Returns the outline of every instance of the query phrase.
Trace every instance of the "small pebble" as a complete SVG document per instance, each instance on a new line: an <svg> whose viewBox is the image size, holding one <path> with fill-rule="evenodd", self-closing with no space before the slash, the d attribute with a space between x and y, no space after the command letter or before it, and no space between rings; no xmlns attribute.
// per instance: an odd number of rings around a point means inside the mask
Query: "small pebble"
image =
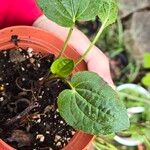
<svg viewBox="0 0 150 150"><path fill-rule="evenodd" d="M35 59L34 58L30 58L30 62L33 64L35 61Z"/></svg>
<svg viewBox="0 0 150 150"><path fill-rule="evenodd" d="M32 48L28 48L27 52L29 53L33 52L33 49Z"/></svg>
<svg viewBox="0 0 150 150"><path fill-rule="evenodd" d="M32 57L34 55L31 53L29 53L29 57Z"/></svg>
<svg viewBox="0 0 150 150"><path fill-rule="evenodd" d="M32 48L28 48L27 52L28 52L29 57L32 57L33 56L32 51L33 53L33 49Z"/></svg>
<svg viewBox="0 0 150 150"><path fill-rule="evenodd" d="M3 51L3 54L7 54L7 51Z"/></svg>
<svg viewBox="0 0 150 150"><path fill-rule="evenodd" d="M57 146L61 146L61 142L59 142L55 145Z"/></svg>
<svg viewBox="0 0 150 150"><path fill-rule="evenodd" d="M50 134L50 131L46 131L46 134Z"/></svg>
<svg viewBox="0 0 150 150"><path fill-rule="evenodd" d="M42 99L42 96L38 96L38 98Z"/></svg>
<svg viewBox="0 0 150 150"><path fill-rule="evenodd" d="M43 77L42 77L38 79L40 80L39 81L43 80Z"/></svg>
<svg viewBox="0 0 150 150"><path fill-rule="evenodd" d="M22 71L26 71L25 70L22 66L21 69Z"/></svg>
<svg viewBox="0 0 150 150"><path fill-rule="evenodd" d="M67 138L67 141L70 141L71 138Z"/></svg>
<svg viewBox="0 0 150 150"><path fill-rule="evenodd" d="M40 119L40 114L36 114L32 116L32 119Z"/></svg>
<svg viewBox="0 0 150 150"><path fill-rule="evenodd" d="M63 124L63 121L60 121L61 124Z"/></svg>
<svg viewBox="0 0 150 150"><path fill-rule="evenodd" d="M17 49L21 52L22 52L22 49L20 48Z"/></svg>
<svg viewBox="0 0 150 150"><path fill-rule="evenodd" d="M1 103L4 99L4 97L0 97L0 101Z"/></svg>
<svg viewBox="0 0 150 150"><path fill-rule="evenodd" d="M58 135L56 135L55 138L56 141L62 138Z"/></svg>
<svg viewBox="0 0 150 150"><path fill-rule="evenodd" d="M37 123L40 123L41 121L41 119L39 119L38 118Z"/></svg>
<svg viewBox="0 0 150 150"><path fill-rule="evenodd" d="M36 139L40 141L40 142L44 142L45 138L44 135L40 134L39 133L36 137Z"/></svg>
<svg viewBox="0 0 150 150"><path fill-rule="evenodd" d="M25 78L22 78L22 81L25 81Z"/></svg>
<svg viewBox="0 0 150 150"><path fill-rule="evenodd" d="M38 68L40 68L40 64L37 64Z"/></svg>
<svg viewBox="0 0 150 150"><path fill-rule="evenodd" d="M5 89L3 84L1 85L0 86L0 91L4 91L4 89Z"/></svg>
<svg viewBox="0 0 150 150"><path fill-rule="evenodd" d="M75 133L75 131L72 131L72 135L76 134Z"/></svg>

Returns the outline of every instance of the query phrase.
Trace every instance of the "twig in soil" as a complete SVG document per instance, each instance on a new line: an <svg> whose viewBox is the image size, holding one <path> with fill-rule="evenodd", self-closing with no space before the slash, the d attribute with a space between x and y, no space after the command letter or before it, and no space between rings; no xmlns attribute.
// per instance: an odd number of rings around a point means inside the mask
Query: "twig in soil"
<svg viewBox="0 0 150 150"><path fill-rule="evenodd" d="M32 104L23 111L18 115L12 118L7 120L4 125L5 127L6 125L6 127L11 125L18 121L22 118L26 116L32 109L39 107L39 103L37 102L35 102Z"/></svg>
<svg viewBox="0 0 150 150"><path fill-rule="evenodd" d="M27 92L31 92L33 97L36 102L37 100L37 99L35 95L33 89L32 91L33 87L32 89L33 86L32 85L31 89L27 89L23 88L19 85L18 80L20 78L16 78L16 81L15 81L18 88L23 91Z"/></svg>
<svg viewBox="0 0 150 150"><path fill-rule="evenodd" d="M16 81L15 81L18 88L23 91L28 92L32 92L32 90L31 89L27 89L23 88L19 85L18 80L20 78L16 78Z"/></svg>
<svg viewBox="0 0 150 150"><path fill-rule="evenodd" d="M54 79L58 79L58 77L56 75L52 74L49 72L42 78L44 79L40 80L40 84L43 84Z"/></svg>

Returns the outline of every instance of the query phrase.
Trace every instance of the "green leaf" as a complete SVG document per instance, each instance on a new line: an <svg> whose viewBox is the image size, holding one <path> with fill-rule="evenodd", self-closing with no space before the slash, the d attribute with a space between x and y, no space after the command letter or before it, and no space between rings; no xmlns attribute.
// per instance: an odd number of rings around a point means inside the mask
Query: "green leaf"
<svg viewBox="0 0 150 150"><path fill-rule="evenodd" d="M103 25L104 24L105 26L106 27L112 24L116 21L118 14L118 5L117 0L101 0L101 4L99 8L99 12L98 15Z"/></svg>
<svg viewBox="0 0 150 150"><path fill-rule="evenodd" d="M99 7L99 5L98 5L101 0L65 0L37 0L37 1L39 5L43 10L47 17L58 24L62 26L69 27L71 27L77 20L86 21L93 19L97 15ZM89 12L90 10L90 14Z"/></svg>
<svg viewBox="0 0 150 150"><path fill-rule="evenodd" d="M74 64L73 60L68 59L64 58L60 58L56 60L55 60L51 66L50 71L54 74L58 75L59 77L63 77L64 78L68 76L72 72L74 68Z"/></svg>
<svg viewBox="0 0 150 150"><path fill-rule="evenodd" d="M144 68L150 68L150 53L145 53L144 56Z"/></svg>
<svg viewBox="0 0 150 150"><path fill-rule="evenodd" d="M58 107L60 114L65 120L68 124L72 126L76 129L81 130L88 133L97 135L100 134L108 134L114 132L118 132L122 130L127 129L129 125L129 120L128 118L126 109L122 102L118 98L118 96L114 90L103 81L101 77L100 77L96 74L91 72L83 71L85 72L80 72L73 76L70 83L72 88L73 89L68 89L61 92L58 98Z"/></svg>
<svg viewBox="0 0 150 150"><path fill-rule="evenodd" d="M150 87L150 73L148 73L142 78L142 82L145 86Z"/></svg>

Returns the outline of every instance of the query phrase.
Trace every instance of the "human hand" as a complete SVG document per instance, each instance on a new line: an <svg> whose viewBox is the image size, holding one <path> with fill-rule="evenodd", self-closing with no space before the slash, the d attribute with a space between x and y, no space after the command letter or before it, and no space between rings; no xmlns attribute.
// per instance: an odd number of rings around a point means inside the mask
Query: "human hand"
<svg viewBox="0 0 150 150"><path fill-rule="evenodd" d="M85 59L86 62L88 67L88 70L96 73L104 79L110 86L114 88L115 87L112 80L110 73L109 62L107 57L95 46L93 48L88 54ZM68 28L65 28L58 25L50 20L44 15L43 15L37 19L32 25L41 28L42 28L51 32L61 39L64 40L65 40L68 33ZM90 43L89 39L80 31L76 28L75 28L69 43L80 55L83 55L85 51L88 47Z"/></svg>
<svg viewBox="0 0 150 150"><path fill-rule="evenodd" d="M100 49L99 50L96 46L94 47L93 48L93 49L89 54L87 57L86 63L87 61L88 70L96 73L100 76L114 89L115 89L115 86L112 80L110 70L109 64L109 60L104 53L101 52Z"/></svg>

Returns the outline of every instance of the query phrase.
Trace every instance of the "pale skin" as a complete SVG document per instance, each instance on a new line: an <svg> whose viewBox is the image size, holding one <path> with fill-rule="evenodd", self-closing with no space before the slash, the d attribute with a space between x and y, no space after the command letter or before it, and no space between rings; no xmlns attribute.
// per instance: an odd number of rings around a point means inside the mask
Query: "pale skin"
<svg viewBox="0 0 150 150"><path fill-rule="evenodd" d="M92 50L90 52L86 57L85 60L87 64L89 72L90 71L95 72L105 80L108 84L114 88L114 85L111 77L109 65L109 61L107 57L95 46L94 46ZM60 38L60 39L65 40L67 36L69 29L58 25L50 20L44 15L41 15L33 24L33 26L37 27L42 28L54 34ZM90 40L80 31L76 28L75 28L73 32L72 36L69 42L69 45L76 49L79 54L82 55L88 47L90 43Z"/></svg>

